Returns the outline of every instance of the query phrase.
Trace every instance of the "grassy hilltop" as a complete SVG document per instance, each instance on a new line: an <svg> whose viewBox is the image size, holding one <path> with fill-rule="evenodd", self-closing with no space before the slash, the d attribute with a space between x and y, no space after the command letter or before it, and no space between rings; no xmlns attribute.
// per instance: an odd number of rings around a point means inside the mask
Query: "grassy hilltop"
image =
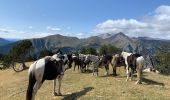
<svg viewBox="0 0 170 100"><path fill-rule="evenodd" d="M123 67L121 68L117 68L117 70L118 76L114 77L110 76L107 77L103 74L105 73L105 69L100 69L99 72L99 77L93 76L92 77L92 73L80 73L76 68L76 71L73 71L73 69L66 71L63 81L61 91L63 95L63 96L58 97L53 96L53 81L45 81L44 83L38 92L36 96L36 100L170 100L170 78L169 76L165 76L153 73L144 73L144 81L142 85L135 85L135 82L136 78L132 81L125 82L125 76ZM4 70L0 71L0 100L24 100L25 98L26 91L28 82L28 70L23 71L19 73L14 72L12 69L7 69L9 70ZM111 67L110 69L110 74L111 72Z"/></svg>

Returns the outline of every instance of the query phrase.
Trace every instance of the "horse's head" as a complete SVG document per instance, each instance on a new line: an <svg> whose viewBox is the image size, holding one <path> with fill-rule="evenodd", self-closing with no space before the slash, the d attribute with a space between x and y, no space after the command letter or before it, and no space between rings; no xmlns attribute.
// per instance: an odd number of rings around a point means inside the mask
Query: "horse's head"
<svg viewBox="0 0 170 100"><path fill-rule="evenodd" d="M85 63L90 62L90 54L89 54L85 56L85 60L84 61Z"/></svg>
<svg viewBox="0 0 170 100"><path fill-rule="evenodd" d="M60 64L60 66L63 68L61 69L65 71L65 66L64 68L65 65L68 61L68 57L59 53L55 54L51 57L53 58L58 62L60 62L55 64ZM61 63L62 63L63 64L61 64Z"/></svg>
<svg viewBox="0 0 170 100"><path fill-rule="evenodd" d="M124 53L126 52L122 51L121 56L122 57L126 54Z"/></svg>
<svg viewBox="0 0 170 100"><path fill-rule="evenodd" d="M56 59L52 61L56 64L54 65L57 66L57 73L60 75L64 75L65 70L64 63L62 59L58 59L56 60Z"/></svg>
<svg viewBox="0 0 170 100"><path fill-rule="evenodd" d="M73 60L72 54L67 54L67 63L69 68L73 67L72 66Z"/></svg>
<svg viewBox="0 0 170 100"><path fill-rule="evenodd" d="M57 60L58 60L62 59L62 55L58 53L56 54L55 54L51 57L53 58Z"/></svg>
<svg viewBox="0 0 170 100"><path fill-rule="evenodd" d="M123 57L119 54L115 54L112 56L112 59L113 57L112 62L116 62L119 66L124 66L125 65L125 61Z"/></svg>

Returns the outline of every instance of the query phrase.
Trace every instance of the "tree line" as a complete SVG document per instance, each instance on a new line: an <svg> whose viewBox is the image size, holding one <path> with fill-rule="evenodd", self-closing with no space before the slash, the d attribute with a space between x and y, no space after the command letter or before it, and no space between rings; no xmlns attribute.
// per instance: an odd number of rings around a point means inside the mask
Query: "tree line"
<svg viewBox="0 0 170 100"><path fill-rule="evenodd" d="M31 41L29 40L24 40L19 42L10 50L9 54L5 55L0 54L0 65L4 65L2 66L4 67L0 66L0 69L7 68L8 68L12 61L13 62L21 62L32 61L36 60L45 56L50 56L54 54L54 52L52 52L52 50L45 49L40 51L38 55L34 53L33 49L33 45ZM167 46L162 46L161 48L157 50L156 55L154 58L155 65L155 69L162 73L163 74L170 74L170 45L165 45ZM103 45L98 48L86 47L82 47L76 52L72 52L76 54L80 53L85 54L101 55L105 55L109 54L111 55L116 53L120 54L122 50L121 49L109 44L110 45Z"/></svg>
<svg viewBox="0 0 170 100"><path fill-rule="evenodd" d="M159 71L159 72L163 74L168 75L170 74L170 45L166 45L164 46L163 46L157 50L156 55L154 58L155 64L155 69Z"/></svg>

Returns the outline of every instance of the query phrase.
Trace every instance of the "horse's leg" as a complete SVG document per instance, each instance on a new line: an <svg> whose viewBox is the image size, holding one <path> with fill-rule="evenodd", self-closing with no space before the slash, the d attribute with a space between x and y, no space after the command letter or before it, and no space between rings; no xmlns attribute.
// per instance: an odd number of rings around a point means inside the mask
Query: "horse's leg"
<svg viewBox="0 0 170 100"><path fill-rule="evenodd" d="M109 75L109 65L107 64L105 65L106 75Z"/></svg>
<svg viewBox="0 0 170 100"><path fill-rule="evenodd" d="M76 65L76 63L74 63L74 67L73 71L75 71Z"/></svg>
<svg viewBox="0 0 170 100"><path fill-rule="evenodd" d="M61 91L60 93L61 87L61 83L63 76L62 75L58 77L58 87L59 85L58 90L58 96L62 96Z"/></svg>
<svg viewBox="0 0 170 100"><path fill-rule="evenodd" d="M87 69L87 65L88 64L84 63L84 71L88 70Z"/></svg>
<svg viewBox="0 0 170 100"><path fill-rule="evenodd" d="M130 75L129 71L129 67L127 61L127 59L125 59L126 69L126 74L127 76L126 81L128 81Z"/></svg>
<svg viewBox="0 0 170 100"><path fill-rule="evenodd" d="M92 64L93 68L93 77L95 72L95 68L94 64Z"/></svg>
<svg viewBox="0 0 170 100"><path fill-rule="evenodd" d="M130 79L132 82L134 71L134 70L135 69L131 68L130 75Z"/></svg>
<svg viewBox="0 0 170 100"><path fill-rule="evenodd" d="M117 63L113 62L111 64L113 71L113 76L116 76L116 64Z"/></svg>
<svg viewBox="0 0 170 100"><path fill-rule="evenodd" d="M138 70L137 71L137 79L136 84L141 84L141 75L140 77L141 72Z"/></svg>
<svg viewBox="0 0 170 100"><path fill-rule="evenodd" d="M142 73L142 69L140 64L138 64L137 67L137 79L136 84L141 84L141 79Z"/></svg>
<svg viewBox="0 0 170 100"><path fill-rule="evenodd" d="M57 96L56 89L56 79L54 79L54 91L53 92L54 96Z"/></svg>
<svg viewBox="0 0 170 100"><path fill-rule="evenodd" d="M107 65L107 75L109 75L109 62Z"/></svg>
<svg viewBox="0 0 170 100"><path fill-rule="evenodd" d="M89 63L87 63L86 66L86 70L89 70Z"/></svg>
<svg viewBox="0 0 170 100"><path fill-rule="evenodd" d="M96 68L97 74L98 77L98 67Z"/></svg>
<svg viewBox="0 0 170 100"><path fill-rule="evenodd" d="M96 75L98 76L98 74L99 70L97 69L99 69L97 64L95 64Z"/></svg>
<svg viewBox="0 0 170 100"><path fill-rule="evenodd" d="M80 66L80 72L82 72L82 64L81 62L79 68Z"/></svg>
<svg viewBox="0 0 170 100"><path fill-rule="evenodd" d="M113 76L116 76L116 66L114 64L113 69Z"/></svg>
<svg viewBox="0 0 170 100"><path fill-rule="evenodd" d="M41 87L42 83L37 81L34 86L33 91L32 100L35 100L35 96L39 88Z"/></svg>
<svg viewBox="0 0 170 100"><path fill-rule="evenodd" d="M78 71L81 70L80 64L78 64Z"/></svg>

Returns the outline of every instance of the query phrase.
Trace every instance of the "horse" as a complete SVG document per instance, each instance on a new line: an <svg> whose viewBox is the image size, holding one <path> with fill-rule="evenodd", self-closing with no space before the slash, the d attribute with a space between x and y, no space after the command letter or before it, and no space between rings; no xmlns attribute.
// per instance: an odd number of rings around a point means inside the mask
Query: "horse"
<svg viewBox="0 0 170 100"><path fill-rule="evenodd" d="M126 81L128 81L129 77L129 66L127 61L127 57L131 55L133 53L130 53L122 51L121 56L122 57L123 57L125 62L126 74L127 76Z"/></svg>
<svg viewBox="0 0 170 100"><path fill-rule="evenodd" d="M131 76L131 80L132 80L134 71L137 70L137 74L138 80L137 78L136 84L141 84L141 81L142 69L144 66L144 57L143 56L139 54L134 54L125 52L121 52L123 53L121 54L125 60L127 76L126 82L127 80L128 82L129 76ZM129 73L129 69L130 67L131 71Z"/></svg>
<svg viewBox="0 0 170 100"><path fill-rule="evenodd" d="M78 71L81 64L81 62L78 56L73 55L72 58L73 58L74 66L73 70L74 72L77 65L78 67Z"/></svg>
<svg viewBox="0 0 170 100"><path fill-rule="evenodd" d="M65 57L65 61L64 65L66 65L67 63L68 67L67 69L70 69L72 66L73 61L72 54L64 54L63 56Z"/></svg>
<svg viewBox="0 0 170 100"><path fill-rule="evenodd" d="M115 54L112 56L111 65L113 69L113 76L114 76L118 75L116 73L116 68L119 67L124 66L124 61L123 56L122 58L119 54Z"/></svg>
<svg viewBox="0 0 170 100"><path fill-rule="evenodd" d="M105 55L101 57L101 61L100 66L104 66L106 71L106 75L109 75L109 64L111 63L112 57L111 55Z"/></svg>
<svg viewBox="0 0 170 100"><path fill-rule="evenodd" d="M74 65L74 69L73 69L75 72L75 67L78 66L78 71L80 68L81 72L82 72L86 70L86 65L90 63L88 62L85 63L85 59L86 55L82 54L77 55L79 56L74 56L76 55L72 56L73 58L73 60L75 64Z"/></svg>
<svg viewBox="0 0 170 100"><path fill-rule="evenodd" d="M96 71L97 73L97 77L98 75L98 69L100 62L101 64L101 60L98 56L87 54L89 55L86 55L85 59L85 63L90 62L92 62L93 70L93 75L94 75Z"/></svg>
<svg viewBox="0 0 170 100"><path fill-rule="evenodd" d="M41 86L45 80L54 80L54 94L55 96L59 96L62 95L60 91L61 83L61 81L63 77L65 71L64 64L68 59L66 56L63 56L59 54L55 54L52 56L47 56L36 61L32 64L30 66L29 71L28 69L29 80L26 96L26 100L34 100L35 98L35 96L38 90ZM58 79L59 84L58 93L55 92L56 84L56 79Z"/></svg>

